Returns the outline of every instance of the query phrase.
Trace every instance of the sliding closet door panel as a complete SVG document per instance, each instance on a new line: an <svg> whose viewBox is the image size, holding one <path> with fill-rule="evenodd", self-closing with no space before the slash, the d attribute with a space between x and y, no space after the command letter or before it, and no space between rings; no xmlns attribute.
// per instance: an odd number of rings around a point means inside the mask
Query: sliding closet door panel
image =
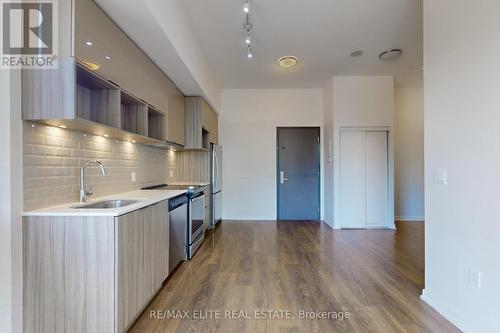
<svg viewBox="0 0 500 333"><path fill-rule="evenodd" d="M388 225L388 136L386 131L368 131L366 134L366 222L368 226L384 226Z"/></svg>
<svg viewBox="0 0 500 333"><path fill-rule="evenodd" d="M365 208L366 204L365 183L365 131L341 131L340 171L340 223L342 228L366 228L366 212Z"/></svg>

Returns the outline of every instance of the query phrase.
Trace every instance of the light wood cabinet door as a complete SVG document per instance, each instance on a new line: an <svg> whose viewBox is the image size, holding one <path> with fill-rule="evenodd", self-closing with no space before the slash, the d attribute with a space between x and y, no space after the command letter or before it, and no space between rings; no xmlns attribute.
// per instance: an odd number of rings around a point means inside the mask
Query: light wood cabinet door
<svg viewBox="0 0 500 333"><path fill-rule="evenodd" d="M39 217L24 217L23 222L23 331L27 333L36 332L86 332L105 333L114 331L114 288L114 221L112 217L43 216Z"/></svg>
<svg viewBox="0 0 500 333"><path fill-rule="evenodd" d="M197 149L202 148L209 149L208 141L213 143L218 144L218 116L208 103L201 97L186 97L186 148L190 148ZM205 143L205 136L208 131L208 139Z"/></svg>
<svg viewBox="0 0 500 333"><path fill-rule="evenodd" d="M213 143L218 144L218 116L209 104L202 98L202 124L203 128L209 132L210 142Z"/></svg>
<svg viewBox="0 0 500 333"><path fill-rule="evenodd" d="M216 111L211 110L210 119L211 130L210 131L210 139L212 143L218 144L218 115L214 112Z"/></svg>
<svg viewBox="0 0 500 333"><path fill-rule="evenodd" d="M211 108L207 102L206 103L205 99L201 98L202 102L202 127L206 129L206 130L210 132L211 126L211 117L210 119Z"/></svg>
<svg viewBox="0 0 500 333"><path fill-rule="evenodd" d="M177 94L173 94L169 97L169 101L167 119L167 140L173 142L177 143L181 145L185 145L185 97L179 91Z"/></svg>
<svg viewBox="0 0 500 333"><path fill-rule="evenodd" d="M143 210L138 210L117 218L117 232L116 236L117 256L116 268L117 284L116 289L117 315L117 332L123 332L134 319L147 299L144 287L148 272L146 271L144 266L145 250L143 245L145 236L143 216Z"/></svg>
<svg viewBox="0 0 500 333"><path fill-rule="evenodd" d="M168 273L168 215L167 202L164 201L116 218L117 228L116 238L117 250L117 289L116 293L117 303L117 324L118 332L124 332L129 327L162 284Z"/></svg>
<svg viewBox="0 0 500 333"><path fill-rule="evenodd" d="M186 97L186 108L185 139L185 148L196 149L202 148L202 129L203 125L202 120L203 119L202 112L202 97L193 97L189 96L191 97Z"/></svg>
<svg viewBox="0 0 500 333"><path fill-rule="evenodd" d="M168 201L164 201L149 207L147 211L146 219L145 223L148 225L149 237L146 238L150 241L151 274L151 279L152 293L155 293L161 286L163 282L168 276L169 244L169 231L168 208Z"/></svg>

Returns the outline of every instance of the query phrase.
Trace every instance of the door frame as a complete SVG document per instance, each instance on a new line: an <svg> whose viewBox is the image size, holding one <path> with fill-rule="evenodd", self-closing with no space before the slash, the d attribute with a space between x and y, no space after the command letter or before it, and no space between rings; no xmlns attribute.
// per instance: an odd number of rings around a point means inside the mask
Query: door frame
<svg viewBox="0 0 500 333"><path fill-rule="evenodd" d="M319 209L318 214L319 220L323 219L322 218L322 199L323 201L322 192L323 163L322 138L322 126L276 126L276 141L275 145L276 149L275 177L276 191L276 220L281 221L280 216L280 207L279 203L280 193L280 172L279 168L280 164L279 153L279 133L280 129L317 129L319 137L318 147L319 153L319 171L318 194L318 205Z"/></svg>
<svg viewBox="0 0 500 333"><path fill-rule="evenodd" d="M391 126L343 126L339 128L338 135L338 153L337 157L338 161L338 179L336 178L338 182L338 199L334 208L337 213L338 218L338 224L337 228L342 229L342 222L340 219L341 214L340 213L341 207L340 203L341 187L340 181L342 176L341 164L342 134L343 132L352 131L357 132L362 131L366 132L373 131L371 132L382 131L387 132L387 147L388 151L387 153L388 159L387 164L388 172L388 216L387 225L383 226L366 226L366 229L379 229L381 228L396 229L395 225L394 208L394 157L393 134L393 130Z"/></svg>

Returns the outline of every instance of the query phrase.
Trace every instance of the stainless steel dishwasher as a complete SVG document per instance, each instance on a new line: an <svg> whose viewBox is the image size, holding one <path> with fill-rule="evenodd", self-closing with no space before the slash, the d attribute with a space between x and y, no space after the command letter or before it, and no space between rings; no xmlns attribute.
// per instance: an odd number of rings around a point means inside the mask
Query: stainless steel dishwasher
<svg viewBox="0 0 500 333"><path fill-rule="evenodd" d="M175 269L180 262L187 259L187 247L188 237L187 233L188 227L188 198L185 194L180 196L176 197L169 200L169 274Z"/></svg>

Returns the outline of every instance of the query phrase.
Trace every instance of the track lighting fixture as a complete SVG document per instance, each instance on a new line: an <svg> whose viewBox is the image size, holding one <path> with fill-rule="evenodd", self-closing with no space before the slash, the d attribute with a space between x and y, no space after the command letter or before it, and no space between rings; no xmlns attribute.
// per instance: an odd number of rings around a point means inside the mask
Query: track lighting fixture
<svg viewBox="0 0 500 333"><path fill-rule="evenodd" d="M245 17L245 21L243 25L243 26L245 33L245 43L247 46L247 58L252 58L253 56L251 45L252 41L251 34L253 26L251 22L250 21L250 17L249 13L250 9L250 5L249 0L245 0L243 7L245 13L246 13Z"/></svg>

